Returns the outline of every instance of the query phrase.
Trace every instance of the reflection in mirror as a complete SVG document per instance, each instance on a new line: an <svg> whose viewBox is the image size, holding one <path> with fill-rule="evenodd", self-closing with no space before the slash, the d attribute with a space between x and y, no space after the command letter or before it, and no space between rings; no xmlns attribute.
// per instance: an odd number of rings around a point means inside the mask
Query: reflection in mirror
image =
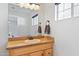
<svg viewBox="0 0 79 59"><path fill-rule="evenodd" d="M24 8L20 7L16 4L12 3L11 5L11 3L8 5L9 9L8 22L9 27L9 31L8 32L9 38L14 37L28 36L30 36L36 33L34 32L37 32L38 22L38 11L36 10L32 10L28 8Z"/></svg>

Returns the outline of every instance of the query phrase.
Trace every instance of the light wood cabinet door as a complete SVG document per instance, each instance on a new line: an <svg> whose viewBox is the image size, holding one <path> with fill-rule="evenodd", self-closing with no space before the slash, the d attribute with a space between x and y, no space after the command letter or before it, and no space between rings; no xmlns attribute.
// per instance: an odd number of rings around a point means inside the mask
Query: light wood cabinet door
<svg viewBox="0 0 79 59"><path fill-rule="evenodd" d="M53 56L53 50L52 49L48 49L44 51L44 56Z"/></svg>
<svg viewBox="0 0 79 59"><path fill-rule="evenodd" d="M43 56L43 51L40 51L36 52L29 54L31 56Z"/></svg>

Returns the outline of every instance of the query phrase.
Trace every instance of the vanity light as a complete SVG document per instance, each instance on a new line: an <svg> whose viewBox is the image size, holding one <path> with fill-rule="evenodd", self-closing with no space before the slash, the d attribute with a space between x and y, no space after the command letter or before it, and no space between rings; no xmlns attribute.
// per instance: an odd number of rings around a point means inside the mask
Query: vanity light
<svg viewBox="0 0 79 59"><path fill-rule="evenodd" d="M32 10L39 10L40 9L40 5L35 3L17 3L18 6L22 8L28 8Z"/></svg>
<svg viewBox="0 0 79 59"><path fill-rule="evenodd" d="M35 10L39 10L40 7L38 5L34 5L36 6Z"/></svg>
<svg viewBox="0 0 79 59"><path fill-rule="evenodd" d="M25 9L26 8L29 8L31 6L29 5L31 4L28 3L24 4Z"/></svg>
<svg viewBox="0 0 79 59"><path fill-rule="evenodd" d="M35 10L35 4L31 4L29 8L33 10L34 8Z"/></svg>

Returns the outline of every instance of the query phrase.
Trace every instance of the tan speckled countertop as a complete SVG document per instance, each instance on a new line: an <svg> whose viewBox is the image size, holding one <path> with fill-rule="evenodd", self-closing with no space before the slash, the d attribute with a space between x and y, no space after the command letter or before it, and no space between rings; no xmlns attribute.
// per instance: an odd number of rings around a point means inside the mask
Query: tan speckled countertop
<svg viewBox="0 0 79 59"><path fill-rule="evenodd" d="M30 43L30 44L25 42L25 40L20 40L16 41L18 40L14 41L8 41L7 49L11 49L20 47L27 46L35 45L40 44L47 43L54 42L54 39L50 39L42 38L41 37L40 42L36 43Z"/></svg>

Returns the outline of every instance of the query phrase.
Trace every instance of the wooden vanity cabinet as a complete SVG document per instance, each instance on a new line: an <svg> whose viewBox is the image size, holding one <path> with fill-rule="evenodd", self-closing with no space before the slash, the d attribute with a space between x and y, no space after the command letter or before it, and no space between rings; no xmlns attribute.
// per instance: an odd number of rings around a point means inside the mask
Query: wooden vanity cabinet
<svg viewBox="0 0 79 59"><path fill-rule="evenodd" d="M53 56L53 50L54 42L54 38L46 37L40 39L41 41L39 43L33 44L24 43L24 40L16 40L12 41L12 40L8 42L8 45L7 50L9 54L9 56ZM24 38L23 37L23 39L24 39Z"/></svg>
<svg viewBox="0 0 79 59"><path fill-rule="evenodd" d="M30 46L21 47L17 48L8 49L10 57L11 56L52 56L53 54L52 49L53 51L53 47L52 43L47 43L43 44L39 44Z"/></svg>
<svg viewBox="0 0 79 59"><path fill-rule="evenodd" d="M44 51L44 56L52 56L53 55L53 51L52 48L50 49L48 49Z"/></svg>
<svg viewBox="0 0 79 59"><path fill-rule="evenodd" d="M28 55L30 56L53 56L53 54L52 49L47 49L46 50L35 52Z"/></svg>

